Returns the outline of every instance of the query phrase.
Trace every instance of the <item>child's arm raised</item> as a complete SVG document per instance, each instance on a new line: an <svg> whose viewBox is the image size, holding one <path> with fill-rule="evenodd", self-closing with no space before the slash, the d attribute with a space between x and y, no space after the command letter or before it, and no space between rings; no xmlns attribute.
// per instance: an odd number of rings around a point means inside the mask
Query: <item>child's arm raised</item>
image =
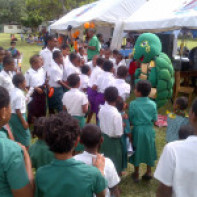
<svg viewBox="0 0 197 197"><path fill-rule="evenodd" d="M22 124L24 128L24 129L28 129L29 127L28 123L26 121L23 117L20 109L16 109L16 113Z"/></svg>

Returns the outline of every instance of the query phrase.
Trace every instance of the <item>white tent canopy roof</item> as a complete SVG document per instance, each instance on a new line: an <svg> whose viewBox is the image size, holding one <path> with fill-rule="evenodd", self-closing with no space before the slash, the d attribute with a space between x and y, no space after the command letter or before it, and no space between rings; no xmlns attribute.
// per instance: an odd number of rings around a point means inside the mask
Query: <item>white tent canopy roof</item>
<svg viewBox="0 0 197 197"><path fill-rule="evenodd" d="M151 0L146 3L133 14L132 16L125 20L124 26L124 30L143 31L158 32L172 30L179 29L183 27L192 28L196 28L197 26L197 0Z"/></svg>
<svg viewBox="0 0 197 197"><path fill-rule="evenodd" d="M114 25L117 21L121 21L124 20L130 16L146 2L146 0L100 0L93 3L85 5L79 8L73 10L61 18L50 26L50 29L55 30L66 30L68 26L68 25L72 25L73 27L77 27L82 25L86 22L91 21L102 23L103 22L109 23Z"/></svg>

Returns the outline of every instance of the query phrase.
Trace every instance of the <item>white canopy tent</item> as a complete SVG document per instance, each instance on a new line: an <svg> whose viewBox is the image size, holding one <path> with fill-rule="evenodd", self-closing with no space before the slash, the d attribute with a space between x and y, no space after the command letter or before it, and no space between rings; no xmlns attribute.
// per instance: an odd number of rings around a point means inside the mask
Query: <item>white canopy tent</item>
<svg viewBox="0 0 197 197"><path fill-rule="evenodd" d="M114 29L111 48L120 48L121 44L122 35L123 29L123 21L130 16L143 5L146 1L147 0L100 0L93 3L85 5L79 8L73 10L61 18L50 26L50 29L59 32L63 32L67 29L68 25L72 25L75 28L80 28L86 22L92 21L95 22L96 26L110 25L115 28Z"/></svg>
<svg viewBox="0 0 197 197"><path fill-rule="evenodd" d="M132 16L125 20L124 26L124 30L141 31L146 32L144 31L154 32L158 32L179 29L184 27L189 28L196 28L197 26L197 0L151 0L146 3L133 14Z"/></svg>

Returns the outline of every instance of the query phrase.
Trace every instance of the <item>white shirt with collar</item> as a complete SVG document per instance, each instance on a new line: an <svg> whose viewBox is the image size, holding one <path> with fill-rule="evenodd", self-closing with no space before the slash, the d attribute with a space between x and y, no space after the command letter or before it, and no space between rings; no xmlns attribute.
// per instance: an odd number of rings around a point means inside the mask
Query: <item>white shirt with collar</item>
<svg viewBox="0 0 197 197"><path fill-rule="evenodd" d="M97 91L101 93L104 93L105 89L111 86L114 86L115 80L114 75L113 77L113 73L109 72L105 72L105 70L97 79L94 85L98 86L97 87Z"/></svg>
<svg viewBox="0 0 197 197"><path fill-rule="evenodd" d="M13 88L10 93L11 103L11 107L12 113L16 113L17 108L18 109L20 110L22 114L25 113L26 113L26 98L24 93L21 89L17 88Z"/></svg>
<svg viewBox="0 0 197 197"><path fill-rule="evenodd" d="M123 133L123 122L121 114L118 111L116 107L109 105L106 101L104 105L101 105L100 112L99 110L98 116L100 124L100 127L102 132L110 137L121 137Z"/></svg>
<svg viewBox="0 0 197 197"><path fill-rule="evenodd" d="M120 179L118 175L115 167L113 163L109 158L105 158L105 159L104 176L108 183L108 187L106 190L106 194L105 197L111 197L110 192L108 188L113 188L114 187L120 183ZM93 165L92 162L93 158L96 158L96 155L91 154L85 151L84 152L73 157L75 158L73 159L83 162L88 165Z"/></svg>
<svg viewBox="0 0 197 197"><path fill-rule="evenodd" d="M129 97L131 89L130 85L127 83L126 82L124 79L115 79L115 83L114 86L118 89L119 95L119 96L123 98L123 99L125 102L128 97Z"/></svg>
<svg viewBox="0 0 197 197"><path fill-rule="evenodd" d="M4 70L3 69L0 73L0 86L5 87L3 88L7 89L8 92L10 93L10 92L14 87L12 80L13 78L13 73L11 71L7 72Z"/></svg>
<svg viewBox="0 0 197 197"><path fill-rule="evenodd" d="M81 73L81 71L79 67L75 67L72 63L68 66L65 66L64 69L65 74L63 75L66 76L67 78L72 74L76 74L80 75ZM66 82L65 78L64 79Z"/></svg>
<svg viewBox="0 0 197 197"><path fill-rule="evenodd" d="M80 88L79 89L83 91L83 89L87 89L88 87L89 80L89 76L85 75L86 74L81 74L80 76L79 74L80 80Z"/></svg>
<svg viewBox="0 0 197 197"><path fill-rule="evenodd" d="M83 116L85 115L82 110L82 106L88 104L88 100L86 95L77 88L71 88L68 92L64 93L62 101L64 106L65 106L68 112L71 116Z"/></svg>
<svg viewBox="0 0 197 197"><path fill-rule="evenodd" d="M46 71L49 76L50 76L50 70L52 66L53 56L53 52L56 50L55 47L52 51L47 48L49 47L47 47L41 51L40 54L40 55L43 59L44 63L43 67L45 71Z"/></svg>
<svg viewBox="0 0 197 197"><path fill-rule="evenodd" d="M85 64L88 65L90 68L92 72L95 68L95 66L94 66L92 61L90 61Z"/></svg>
<svg viewBox="0 0 197 197"><path fill-rule="evenodd" d="M190 136L185 140L175 141L167 144L164 148L162 155L161 155L155 172L154 177L162 183L167 186L172 187L173 193L173 197L196 197L197 195L197 186L196 188L197 180L197 168L196 170L197 164L197 136Z"/></svg>
<svg viewBox="0 0 197 197"><path fill-rule="evenodd" d="M87 55L83 55L83 56L79 54L81 53L76 54L81 58L79 59L84 59L85 63L87 63L88 62Z"/></svg>
<svg viewBox="0 0 197 197"><path fill-rule="evenodd" d="M116 61L114 64L115 73L117 74L117 71L120 66L125 66L126 68L126 63L125 59L122 59L120 63L119 61L118 65Z"/></svg>
<svg viewBox="0 0 197 197"><path fill-rule="evenodd" d="M52 64L51 73L52 73L49 79L49 84L51 87L58 88L62 86L58 83L58 81L62 81L63 79L63 65L60 65L60 66L56 63L53 61Z"/></svg>
<svg viewBox="0 0 197 197"><path fill-rule="evenodd" d="M89 82L88 85L91 89L93 85L97 83L96 82L98 78L104 71L98 66L96 66L92 72L90 76Z"/></svg>
<svg viewBox="0 0 197 197"><path fill-rule="evenodd" d="M42 86L45 82L46 77L46 73L43 68L39 68L38 70L34 70L33 68L30 68L25 74L26 83L27 87L33 87L33 88Z"/></svg>

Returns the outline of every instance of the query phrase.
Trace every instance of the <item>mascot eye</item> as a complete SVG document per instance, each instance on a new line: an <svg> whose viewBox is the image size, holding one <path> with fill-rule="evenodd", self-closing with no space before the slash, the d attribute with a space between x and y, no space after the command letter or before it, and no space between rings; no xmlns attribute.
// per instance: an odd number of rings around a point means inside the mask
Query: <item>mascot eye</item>
<svg viewBox="0 0 197 197"><path fill-rule="evenodd" d="M141 46L144 47L148 45L148 41L145 41L141 43Z"/></svg>

